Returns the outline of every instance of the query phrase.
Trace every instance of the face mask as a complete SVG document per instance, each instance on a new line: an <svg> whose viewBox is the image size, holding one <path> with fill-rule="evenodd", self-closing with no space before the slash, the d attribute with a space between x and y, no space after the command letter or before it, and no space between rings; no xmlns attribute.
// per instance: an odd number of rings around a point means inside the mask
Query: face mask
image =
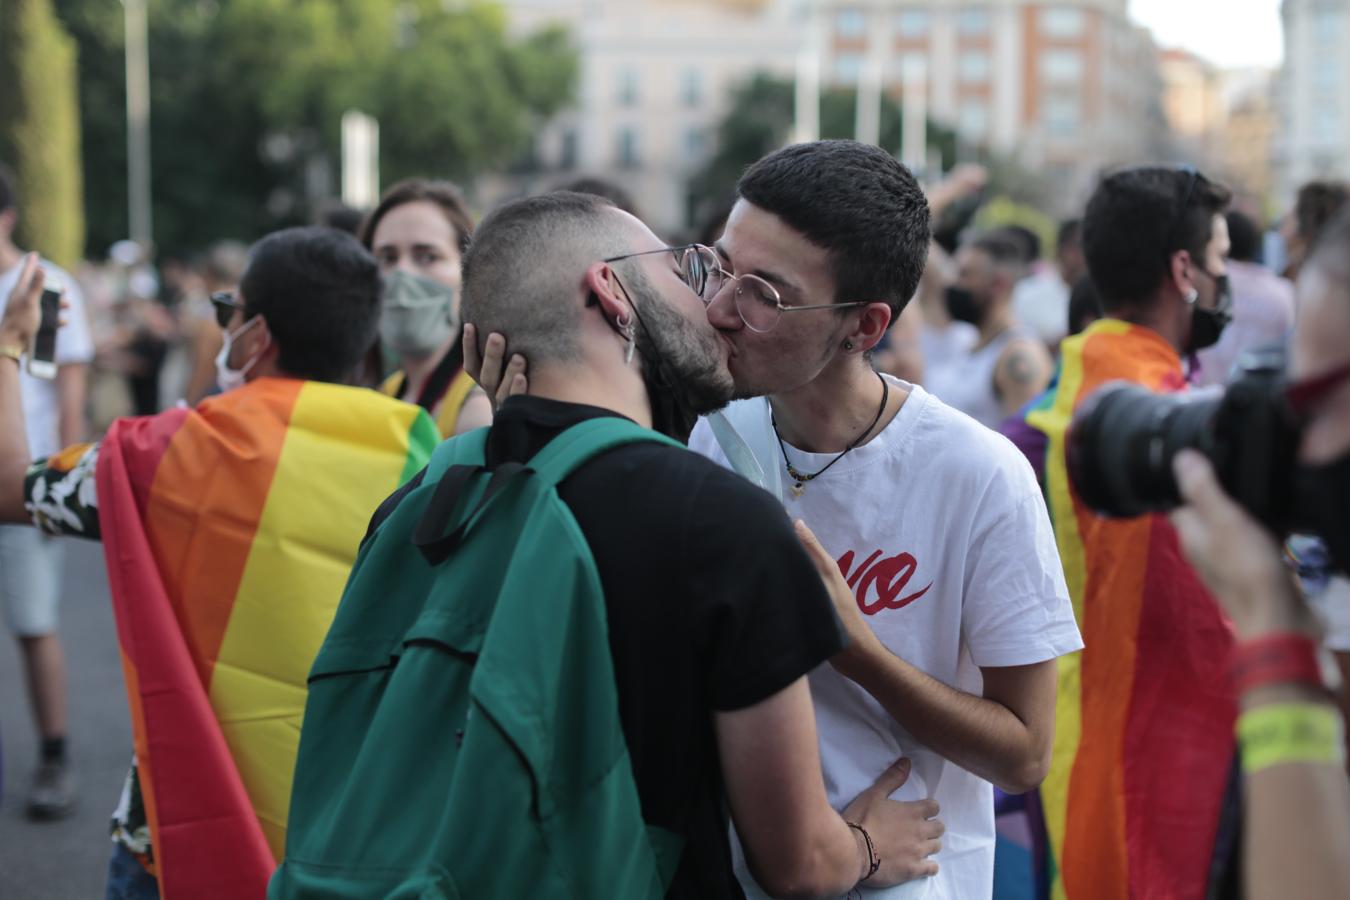
<svg viewBox="0 0 1350 900"><path fill-rule="evenodd" d="M259 321L261 317L255 316L233 332L224 331L222 347L215 360L217 384L224 393L244 385L247 374L256 363L258 355L246 362L241 369L232 369L228 362L234 340Z"/></svg>
<svg viewBox="0 0 1350 900"><path fill-rule="evenodd" d="M953 320L978 325L983 317L984 311L984 305L973 291L956 285L946 287L945 296L945 303L948 311Z"/></svg>
<svg viewBox="0 0 1350 900"><path fill-rule="evenodd" d="M1342 573L1350 574L1350 451L1332 462L1315 466L1299 466L1294 470L1293 479L1297 508L1301 510L1306 518L1306 525L1324 540L1333 562Z"/></svg>
<svg viewBox="0 0 1350 900"><path fill-rule="evenodd" d="M1211 276L1215 284L1215 309L1201 308L1195 299L1191 299L1192 313L1192 322L1191 335L1187 349L1192 352L1212 346L1218 342L1223 331L1232 320L1232 302L1231 289L1226 275Z"/></svg>
<svg viewBox="0 0 1350 900"><path fill-rule="evenodd" d="M401 358L424 359L442 347L454 335L455 325L453 307L454 289L434 280L399 270L386 277L383 293L380 327L381 337L387 347Z"/></svg>

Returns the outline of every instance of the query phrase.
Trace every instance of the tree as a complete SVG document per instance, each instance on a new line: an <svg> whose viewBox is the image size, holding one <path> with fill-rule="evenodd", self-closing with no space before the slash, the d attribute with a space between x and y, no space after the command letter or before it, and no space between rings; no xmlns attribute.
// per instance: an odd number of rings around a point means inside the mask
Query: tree
<svg viewBox="0 0 1350 900"><path fill-rule="evenodd" d="M188 253L224 236L248 240L270 229L305 220L336 184L342 112L355 107L381 120L381 182L416 174L463 179L508 165L528 141L535 123L570 100L578 67L568 36L554 29L519 39L510 35L499 3L431 0L149 0L151 129L156 240L163 253ZM90 181L91 246L100 249L126 234L125 137L121 7L106 0L56 0L90 64L80 80L86 111L85 169Z"/></svg>
<svg viewBox="0 0 1350 900"><path fill-rule="evenodd" d="M6 0L4 17L0 21L0 157L11 162L22 207L19 222L19 240L61 264L73 267L81 258L84 241L82 174L79 155L80 135L75 45L55 16L50 0Z"/></svg>
<svg viewBox="0 0 1350 900"><path fill-rule="evenodd" d="M783 145L791 132L794 113L794 85L789 81L761 73L755 75L734 91L730 106L718 128L718 148L704 168L691 179L690 194L696 218L702 218L730 201L737 180L748 165ZM827 138L853 138L856 118L856 91L852 89L830 89L821 95L821 136ZM927 144L941 155L944 169L954 163L956 154L955 133L929 120ZM882 99L880 130L884 142L898 147L901 139L901 108L890 99Z"/></svg>

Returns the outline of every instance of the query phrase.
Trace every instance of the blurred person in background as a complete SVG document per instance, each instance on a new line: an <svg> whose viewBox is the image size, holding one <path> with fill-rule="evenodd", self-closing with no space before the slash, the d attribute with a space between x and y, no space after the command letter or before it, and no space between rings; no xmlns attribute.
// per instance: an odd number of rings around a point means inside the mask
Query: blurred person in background
<svg viewBox="0 0 1350 900"><path fill-rule="evenodd" d="M355 238L325 227L277 231L254 244L237 294L214 297L218 325L226 335L217 365L223 393L192 409L178 406L155 416L118 419L102 440L32 458L27 445L13 352L0 354L0 522L103 543L137 752L113 817L107 897L142 900L160 895L206 900L260 897L284 845L289 793L310 666L329 624L371 513L386 495L424 465L439 438L431 420L420 409L341 383L374 339L380 314L380 280L376 263ZM25 347L32 333L42 273L28 260L0 325L0 345Z"/></svg>
<svg viewBox="0 0 1350 900"><path fill-rule="evenodd" d="M464 370L459 309L462 256L472 236L473 222L459 189L447 182L409 179L390 187L362 226L360 241L375 255L384 281L380 336L384 349L393 356L399 369L382 381L380 392L419 406L431 414L443 436L448 437L490 424L492 412L488 399Z"/></svg>
<svg viewBox="0 0 1350 900"><path fill-rule="evenodd" d="M1231 210L1225 215L1231 244L1227 268L1233 303L1233 320L1215 345L1197 352L1199 364L1190 380L1196 386L1222 385L1228 381L1240 356L1251 348L1286 344L1294 323L1294 288L1289 281L1278 276L1261 264L1261 232L1255 221L1241 212Z"/></svg>
<svg viewBox="0 0 1350 900"><path fill-rule="evenodd" d="M339 202L333 202L323 208L316 218L315 224L336 229L344 232L353 236L359 236L361 227L368 212Z"/></svg>
<svg viewBox="0 0 1350 900"><path fill-rule="evenodd" d="M1023 274L1025 253L1021 246L1005 235L992 233L968 242L956 252L957 280L945 290L947 307L952 319L976 326L979 339L966 353L952 357L943 365L928 365L925 374L927 389L942 401L993 429L1045 389L1051 377L1052 360L1035 333L1016 320L1012 301L1014 288Z"/></svg>
<svg viewBox="0 0 1350 900"><path fill-rule="evenodd" d="M1028 262L1032 272L1017 283L1013 295L1013 310L1018 321L1031 328L1052 351L1066 335L1065 327L1072 288L1086 273L1086 265L1083 259L1080 236L1080 219L1069 219L1060 224L1057 234L1055 262L1053 266L1039 262L1039 240L1033 232L1023 228L1017 229L1035 250Z"/></svg>
<svg viewBox="0 0 1350 900"><path fill-rule="evenodd" d="M1316 657L1317 625L1293 580L1274 536L1224 492L1208 459L1188 449L1174 459L1174 472L1187 505L1172 514L1187 554L1230 616L1240 642L1233 662L1241 678L1239 736L1245 790L1244 887L1250 898L1296 897L1302 900L1339 900L1350 895L1350 784L1347 780L1344 723L1320 677ZM1300 267L1297 319L1286 398L1299 419L1301 433L1293 482L1302 507L1310 510L1310 528L1326 541L1334 569L1350 573L1350 213L1342 212ZM1344 593L1335 601L1350 604Z"/></svg>
<svg viewBox="0 0 1350 900"><path fill-rule="evenodd" d="M66 667L56 625L63 556L61 543L25 526L0 525L0 598L8 628L19 641L35 727L40 741L39 764L27 801L27 811L32 818L57 818L68 814L74 801L74 786L67 753L67 706ZM38 379L24 370L19 374L29 451L34 457L49 455L61 447L84 440L87 432L86 409L87 370L94 350L83 296L74 278L45 259L41 265L49 275L51 286L63 289L66 326L59 331L56 347L57 375L55 380ZM0 166L0 311L20 276L24 255L12 240L19 215L13 181Z"/></svg>
<svg viewBox="0 0 1350 900"><path fill-rule="evenodd" d="M1292 281L1297 281L1303 263L1315 249L1321 232L1350 199L1350 184L1337 181L1312 181L1301 186L1296 197L1294 209L1288 213L1281 224L1279 233L1284 245L1286 265L1283 275Z"/></svg>
<svg viewBox="0 0 1350 900"><path fill-rule="evenodd" d="M920 361L918 365L921 379L930 370L944 366L951 360L967 353L978 341L978 330L969 323L954 320L946 307L945 290L956 278L956 269L952 257L959 232L966 226L978 207L988 176L984 168L973 165L962 165L954 168L945 180L927 191L927 195L933 222L934 239L930 242L927 261L915 296L922 316L919 338Z"/></svg>
<svg viewBox="0 0 1350 900"><path fill-rule="evenodd" d="M185 299L180 315L181 328L190 350L190 371L183 395L187 404L192 407L217 390L216 357L221 350L223 338L210 299L214 295L236 291L247 262L247 248L238 241L220 241L210 247L200 265L200 286Z"/></svg>
<svg viewBox="0 0 1350 900"><path fill-rule="evenodd" d="M1161 514L1110 520L1091 511L1067 479L1067 429L1076 408L1106 381L1125 380L1160 394L1187 390L1183 356L1216 343L1228 318L1224 270L1229 241L1223 213L1231 194L1193 169L1146 167L1114 173L1100 182L1087 207L1081 230L1086 261L1107 316L1063 343L1057 384L1025 412L1025 424L1046 435L1033 466L1044 474L1044 487L1086 649L1060 660L1059 711L1051 772L1040 789L1056 895L1073 900L1142 897L1202 897L1229 889L1237 828L1233 725L1237 709L1226 662L1233 645L1231 624L1182 556L1176 533Z"/></svg>
<svg viewBox="0 0 1350 900"><path fill-rule="evenodd" d="M596 176L582 176L559 186L554 190L567 192L588 194L601 197L609 201L617 208L637 218L641 219L636 201L628 190L613 180Z"/></svg>

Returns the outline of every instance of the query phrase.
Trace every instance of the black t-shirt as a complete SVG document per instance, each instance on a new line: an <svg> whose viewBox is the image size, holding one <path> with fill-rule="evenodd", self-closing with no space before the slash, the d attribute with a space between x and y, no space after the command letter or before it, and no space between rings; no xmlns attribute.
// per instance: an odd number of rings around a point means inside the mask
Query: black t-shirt
<svg viewBox="0 0 1350 900"><path fill-rule="evenodd" d="M844 642L830 600L780 505L771 496L701 456L666 445L639 442L617 448L588 461L559 486L559 495L572 511L589 544L604 590L621 717L646 822L683 835L686 844L668 898L743 898L732 872L727 819L712 713L745 708L772 696L840 650ZM565 428L587 419L616 414L606 409L520 396L503 403L487 443L487 466L526 461ZM422 479L421 474L380 508L372 528Z"/></svg>

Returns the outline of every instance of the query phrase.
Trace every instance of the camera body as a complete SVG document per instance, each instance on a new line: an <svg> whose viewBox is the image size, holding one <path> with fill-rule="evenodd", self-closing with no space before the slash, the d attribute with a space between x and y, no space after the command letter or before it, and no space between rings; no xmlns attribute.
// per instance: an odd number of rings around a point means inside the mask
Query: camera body
<svg viewBox="0 0 1350 900"><path fill-rule="evenodd" d="M1251 351L1239 361L1240 374L1222 395L1156 394L1136 384L1116 382L1103 386L1082 404L1072 420L1065 445L1069 476L1081 500L1096 513L1111 517L1130 517L1171 510L1183 502L1173 475L1172 460L1181 449L1195 449L1209 458L1225 491L1272 531L1281 536L1299 528L1302 518L1291 483L1301 426L1284 399L1284 354L1280 349Z"/></svg>

